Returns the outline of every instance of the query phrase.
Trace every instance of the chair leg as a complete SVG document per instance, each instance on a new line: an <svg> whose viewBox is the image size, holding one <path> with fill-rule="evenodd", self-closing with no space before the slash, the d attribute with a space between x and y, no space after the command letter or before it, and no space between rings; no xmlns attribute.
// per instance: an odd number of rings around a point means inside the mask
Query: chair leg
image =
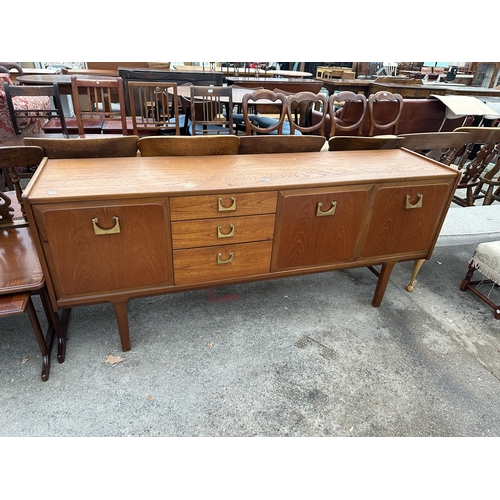
<svg viewBox="0 0 500 500"><path fill-rule="evenodd" d="M469 290L477 297L491 308L493 309L494 313L494 318L500 321L500 305L498 305L493 302L486 296L477 290L477 285L482 283L486 284L495 283L491 280L487 280L487 279L475 281L471 280L473 274L476 268L471 264L469 264L469 268L465 278L462 281L460 285L460 290L463 291Z"/></svg>

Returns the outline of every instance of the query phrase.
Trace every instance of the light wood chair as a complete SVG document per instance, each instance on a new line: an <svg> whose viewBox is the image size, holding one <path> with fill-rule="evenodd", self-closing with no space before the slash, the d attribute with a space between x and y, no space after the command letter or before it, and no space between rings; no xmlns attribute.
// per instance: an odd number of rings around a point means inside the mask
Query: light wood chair
<svg viewBox="0 0 500 500"><path fill-rule="evenodd" d="M368 97L368 107L370 122L369 136L375 135L375 131L385 133L389 133L398 134L398 123L402 112L403 104L403 98L400 94L383 91L376 92Z"/></svg>
<svg viewBox="0 0 500 500"><path fill-rule="evenodd" d="M329 133L329 137L335 136L337 130L343 132L351 132L357 130L357 135L362 135L363 124L368 108L368 101L364 94L356 94L356 93L349 91L345 91L331 95L328 100L328 105L331 127ZM357 112L358 120L352 123L347 124L341 123L339 119L335 115L337 106L342 106L346 112L354 108Z"/></svg>
<svg viewBox="0 0 500 500"><path fill-rule="evenodd" d="M282 153L319 152L324 147L326 140L324 136L312 135L250 135L239 137L240 143L238 154L259 154Z"/></svg>
<svg viewBox="0 0 500 500"><path fill-rule="evenodd" d="M298 132L302 134L311 134L324 135L326 118L328 113L328 99L321 93L316 94L311 92L304 91L287 96L287 111L288 121L290 125L290 135L294 135ZM312 111L315 110L319 112L319 117L313 124L312 117Z"/></svg>
<svg viewBox="0 0 500 500"><path fill-rule="evenodd" d="M0 202L4 201L7 206L16 207L9 220L0 209L0 317L19 315L27 312L42 356L41 380L45 381L49 379L51 351L55 333L58 339L58 360L61 364L65 358L66 342L62 324L58 316L52 309L36 248L32 238L26 215L22 209L21 188L16 169L33 166L43 159L43 151L38 147L12 146L10 147L0 147L0 164L6 175L10 175L16 189L12 192L0 194ZM47 321L47 331L44 335L32 298L33 294L39 294Z"/></svg>
<svg viewBox="0 0 500 500"><path fill-rule="evenodd" d="M72 96L74 111L77 123L78 133L82 138L88 133L100 133L105 130L108 133L121 133L127 136L128 130L123 85L122 79L118 77L112 80L100 79L92 79L80 78L71 75Z"/></svg>
<svg viewBox="0 0 500 500"><path fill-rule="evenodd" d="M26 146L37 146L41 148L44 156L54 159L59 158L97 158L120 157L130 157L137 156L138 150L138 143L139 137L134 135L124 136L117 136L117 137L102 135L103 136L85 137L64 139L52 138L26 137L22 140Z"/></svg>
<svg viewBox="0 0 500 500"><path fill-rule="evenodd" d="M233 135L201 135L199 136L184 136L144 137L139 139L138 146L141 156L192 156L215 155L231 155L238 154L240 143L240 137Z"/></svg>
<svg viewBox="0 0 500 500"><path fill-rule="evenodd" d="M177 84L173 82L148 82L130 81L128 84L130 109L133 131L134 134L139 136L148 135L180 135L180 129L177 88Z"/></svg>
<svg viewBox="0 0 500 500"><path fill-rule="evenodd" d="M18 123L20 120L41 119L46 119L47 123L43 126L43 130L56 129L66 137L68 136L68 131L57 84L37 86L31 85L10 85L4 81L4 86L5 94L14 130L17 136L22 134ZM31 98L36 97L42 98L47 97L48 107L31 107L24 109L15 108L13 97Z"/></svg>
<svg viewBox="0 0 500 500"><path fill-rule="evenodd" d="M372 150L393 149L403 147L405 139L394 135L388 135L386 136L365 137L353 136L337 136L331 137L328 141L329 147L329 151L339 151L362 150Z"/></svg>

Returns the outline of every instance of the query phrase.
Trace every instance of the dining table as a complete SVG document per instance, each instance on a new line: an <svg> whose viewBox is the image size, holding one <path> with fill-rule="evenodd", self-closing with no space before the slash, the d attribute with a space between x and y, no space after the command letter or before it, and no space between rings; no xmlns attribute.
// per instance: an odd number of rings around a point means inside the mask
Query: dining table
<svg viewBox="0 0 500 500"><path fill-rule="evenodd" d="M319 93L323 86L323 82L315 79L297 78L256 77L238 76L230 76L226 78L228 85L251 88L256 88L260 87L271 90L278 89L287 92L295 93L303 91L307 91L315 93Z"/></svg>

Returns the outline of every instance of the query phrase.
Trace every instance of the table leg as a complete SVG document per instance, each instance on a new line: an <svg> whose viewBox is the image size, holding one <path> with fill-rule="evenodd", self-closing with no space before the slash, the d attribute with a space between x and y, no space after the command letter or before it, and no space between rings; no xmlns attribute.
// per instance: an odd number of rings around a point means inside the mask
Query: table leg
<svg viewBox="0 0 500 500"><path fill-rule="evenodd" d="M44 337L38 317L34 305L30 296L27 306L27 312L35 334L42 356L42 368L41 377L42 381L48 381L50 370L50 355L54 330L54 326L49 323L49 325L46 338Z"/></svg>
<svg viewBox="0 0 500 500"><path fill-rule="evenodd" d="M123 351L128 351L131 349L131 345L129 327L127 309L127 301L123 302L117 302L113 303L113 305L118 326L121 344Z"/></svg>
<svg viewBox="0 0 500 500"><path fill-rule="evenodd" d="M425 261L425 259L419 259L414 261L414 264L412 273L411 278L406 288L408 292L413 292L414 288L417 283L416 277L422 266Z"/></svg>
<svg viewBox="0 0 500 500"><path fill-rule="evenodd" d="M372 306L376 307L380 306L383 297L393 268L395 264L395 262L391 263L384 263L381 268L378 279L376 288L372 302Z"/></svg>

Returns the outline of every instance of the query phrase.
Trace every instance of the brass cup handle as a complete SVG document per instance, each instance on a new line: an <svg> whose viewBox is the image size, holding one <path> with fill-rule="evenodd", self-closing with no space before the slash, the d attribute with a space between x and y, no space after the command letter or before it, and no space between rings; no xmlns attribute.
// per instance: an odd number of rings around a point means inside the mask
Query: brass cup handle
<svg viewBox="0 0 500 500"><path fill-rule="evenodd" d="M232 224L230 224L230 232L225 234L221 232L222 228L222 226L218 226L217 229L217 237L220 238L224 238L233 237L235 233L234 225Z"/></svg>
<svg viewBox="0 0 500 500"><path fill-rule="evenodd" d="M320 217L321 216L329 216L334 214L336 209L337 203L332 201L331 203L331 207L329 210L325 211L321 211L322 203L319 201L317 205L316 216Z"/></svg>
<svg viewBox="0 0 500 500"><path fill-rule="evenodd" d="M120 227L119 220L117 216L113 216L114 225L112 228L108 229L103 229L98 226L98 218L93 218L92 221L95 235L99 235L112 234L116 234L120 233Z"/></svg>
<svg viewBox="0 0 500 500"><path fill-rule="evenodd" d="M418 194L417 197L418 200L417 201L415 204L411 204L410 199L410 195L406 195L406 209L410 209L421 208L422 206L423 195L422 194Z"/></svg>
<svg viewBox="0 0 500 500"><path fill-rule="evenodd" d="M232 203L229 207L224 207L222 204L222 198L218 198L218 210L219 212L226 211L232 211L236 210L236 201L235 197L232 197L230 198Z"/></svg>
<svg viewBox="0 0 500 500"><path fill-rule="evenodd" d="M222 259L222 254L220 253L218 253L217 258L217 264L228 264L233 262L233 252L229 252L229 258L225 260Z"/></svg>

